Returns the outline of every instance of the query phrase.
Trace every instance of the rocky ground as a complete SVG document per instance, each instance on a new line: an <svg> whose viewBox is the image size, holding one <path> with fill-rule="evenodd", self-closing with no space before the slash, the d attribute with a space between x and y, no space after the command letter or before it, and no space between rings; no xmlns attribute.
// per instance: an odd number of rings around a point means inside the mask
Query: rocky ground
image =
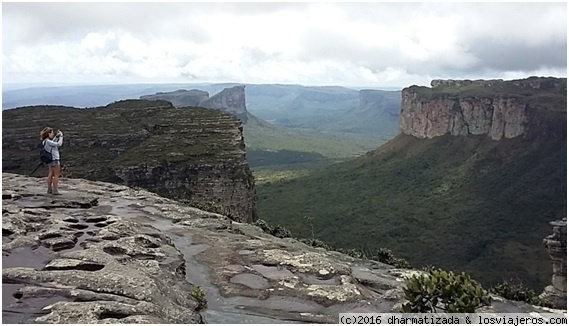
<svg viewBox="0 0 569 326"><path fill-rule="evenodd" d="M62 179L61 188L62 196L45 195L45 179L2 173L3 322L12 323L37 322L44 323L286 323L310 322L336 323L340 312L397 312L402 302L403 277L417 271L399 269L377 262L357 259L335 252L310 247L293 239L280 239L264 233L254 225L233 222L224 216L199 210L145 191L107 183L87 181L82 179ZM548 310L495 297L492 306L483 310L491 312L544 312ZM207 309L197 310L199 302L192 295L198 287L206 293Z"/></svg>

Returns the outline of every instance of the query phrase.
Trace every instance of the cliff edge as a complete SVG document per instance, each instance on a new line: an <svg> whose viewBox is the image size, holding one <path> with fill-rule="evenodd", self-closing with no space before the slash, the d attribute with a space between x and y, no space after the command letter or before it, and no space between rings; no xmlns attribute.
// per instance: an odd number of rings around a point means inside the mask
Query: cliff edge
<svg viewBox="0 0 569 326"><path fill-rule="evenodd" d="M354 258L340 253L312 247L290 238L280 239L264 233L260 228L246 223L233 222L225 216L200 210L143 190L136 190L125 186L79 179L63 179L61 185L62 196L49 196L44 193L44 180L3 172L3 231L3 321L14 323L196 323L203 322L221 324L295 322L338 323L338 314L344 312L375 313L398 312L403 302L403 285L405 276L421 272L396 268L379 262ZM492 305L481 308L480 312L551 312L547 309L494 297ZM205 293L208 308L199 311L198 302L192 294L199 293L194 286L199 286Z"/></svg>
<svg viewBox="0 0 569 326"><path fill-rule="evenodd" d="M222 207L234 218L241 221L252 221L256 219L256 196L253 176L245 157L245 146L241 121L233 116L220 111L201 108L179 109L164 101L128 100L113 103L103 107L88 109L79 109L70 107L40 106L18 108L3 112L3 127L2 160L4 172L29 174L39 162L39 132L45 125L65 131L64 144L61 151L64 176L110 182L148 189L166 197L204 203L214 203ZM47 175L43 167L35 175Z"/></svg>

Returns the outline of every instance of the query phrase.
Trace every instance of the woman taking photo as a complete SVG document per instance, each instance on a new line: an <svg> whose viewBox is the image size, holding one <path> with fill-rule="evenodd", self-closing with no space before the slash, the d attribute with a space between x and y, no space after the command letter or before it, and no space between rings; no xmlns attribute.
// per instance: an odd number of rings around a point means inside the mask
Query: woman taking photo
<svg viewBox="0 0 569 326"><path fill-rule="evenodd" d="M47 194L60 195L58 188L59 178L61 170L59 148L63 143L63 133L58 130L56 135L53 128L46 127L41 131L40 136L44 149L52 155L52 161L48 165L49 173L48 171L47 183L48 187Z"/></svg>

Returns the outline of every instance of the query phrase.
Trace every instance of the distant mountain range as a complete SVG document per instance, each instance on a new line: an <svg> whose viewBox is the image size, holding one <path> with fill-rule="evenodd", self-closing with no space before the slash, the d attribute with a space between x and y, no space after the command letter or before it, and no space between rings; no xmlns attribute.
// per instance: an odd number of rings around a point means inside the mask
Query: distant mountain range
<svg viewBox="0 0 569 326"><path fill-rule="evenodd" d="M324 160L351 157L357 154L362 154L387 140L396 128L397 113L385 116L384 92L374 90L360 91L362 99L358 98L358 107L347 111L341 105L342 98L351 101L358 92L336 87L327 87L308 91L293 85L261 86L257 85L249 86L223 84L227 87L210 97L208 92L195 89L188 90L182 89L170 92L158 92L154 94L141 96L141 99L168 101L181 108L192 106L198 106L225 111L239 117L244 123L244 133L247 146L248 160L252 166L279 165L313 162L320 162ZM272 107L280 107L283 115L295 120L312 123L311 127L293 128L270 123L250 112L246 103L250 103L245 94L249 87L249 93L255 94L253 102L260 99L266 100L270 111L278 112ZM319 129L318 125L325 126L324 120L337 124L337 128ZM314 114L318 111L341 111L327 114ZM310 103L300 109L294 103ZM313 115L312 120L306 117L311 114ZM368 129L358 128L366 125ZM334 115L338 120L330 119ZM288 98L287 102L282 98Z"/></svg>
<svg viewBox="0 0 569 326"><path fill-rule="evenodd" d="M214 95L225 89L244 85L247 110L254 115L275 125L327 132L352 133L390 138L396 134L400 101L400 91L365 90L365 91L336 86L321 87L311 86L268 84L264 85L248 84L224 83L220 84L149 84L37 87L3 90L3 109L34 105L58 105L78 107L91 107L102 106L115 101L129 99L148 98L149 96L170 94L174 98L184 97L191 92L203 97L205 92ZM375 103L370 103L370 98L376 99ZM362 92L366 94L362 103Z"/></svg>

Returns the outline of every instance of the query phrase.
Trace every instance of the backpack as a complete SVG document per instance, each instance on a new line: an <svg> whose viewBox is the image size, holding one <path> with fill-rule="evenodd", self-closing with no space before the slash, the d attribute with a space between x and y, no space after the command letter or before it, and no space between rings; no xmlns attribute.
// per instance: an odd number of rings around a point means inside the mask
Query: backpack
<svg viewBox="0 0 569 326"><path fill-rule="evenodd" d="M40 154L40 159L42 163L47 164L51 163L53 161L53 157L51 151L50 152L46 151L45 146L46 145L43 145Z"/></svg>

